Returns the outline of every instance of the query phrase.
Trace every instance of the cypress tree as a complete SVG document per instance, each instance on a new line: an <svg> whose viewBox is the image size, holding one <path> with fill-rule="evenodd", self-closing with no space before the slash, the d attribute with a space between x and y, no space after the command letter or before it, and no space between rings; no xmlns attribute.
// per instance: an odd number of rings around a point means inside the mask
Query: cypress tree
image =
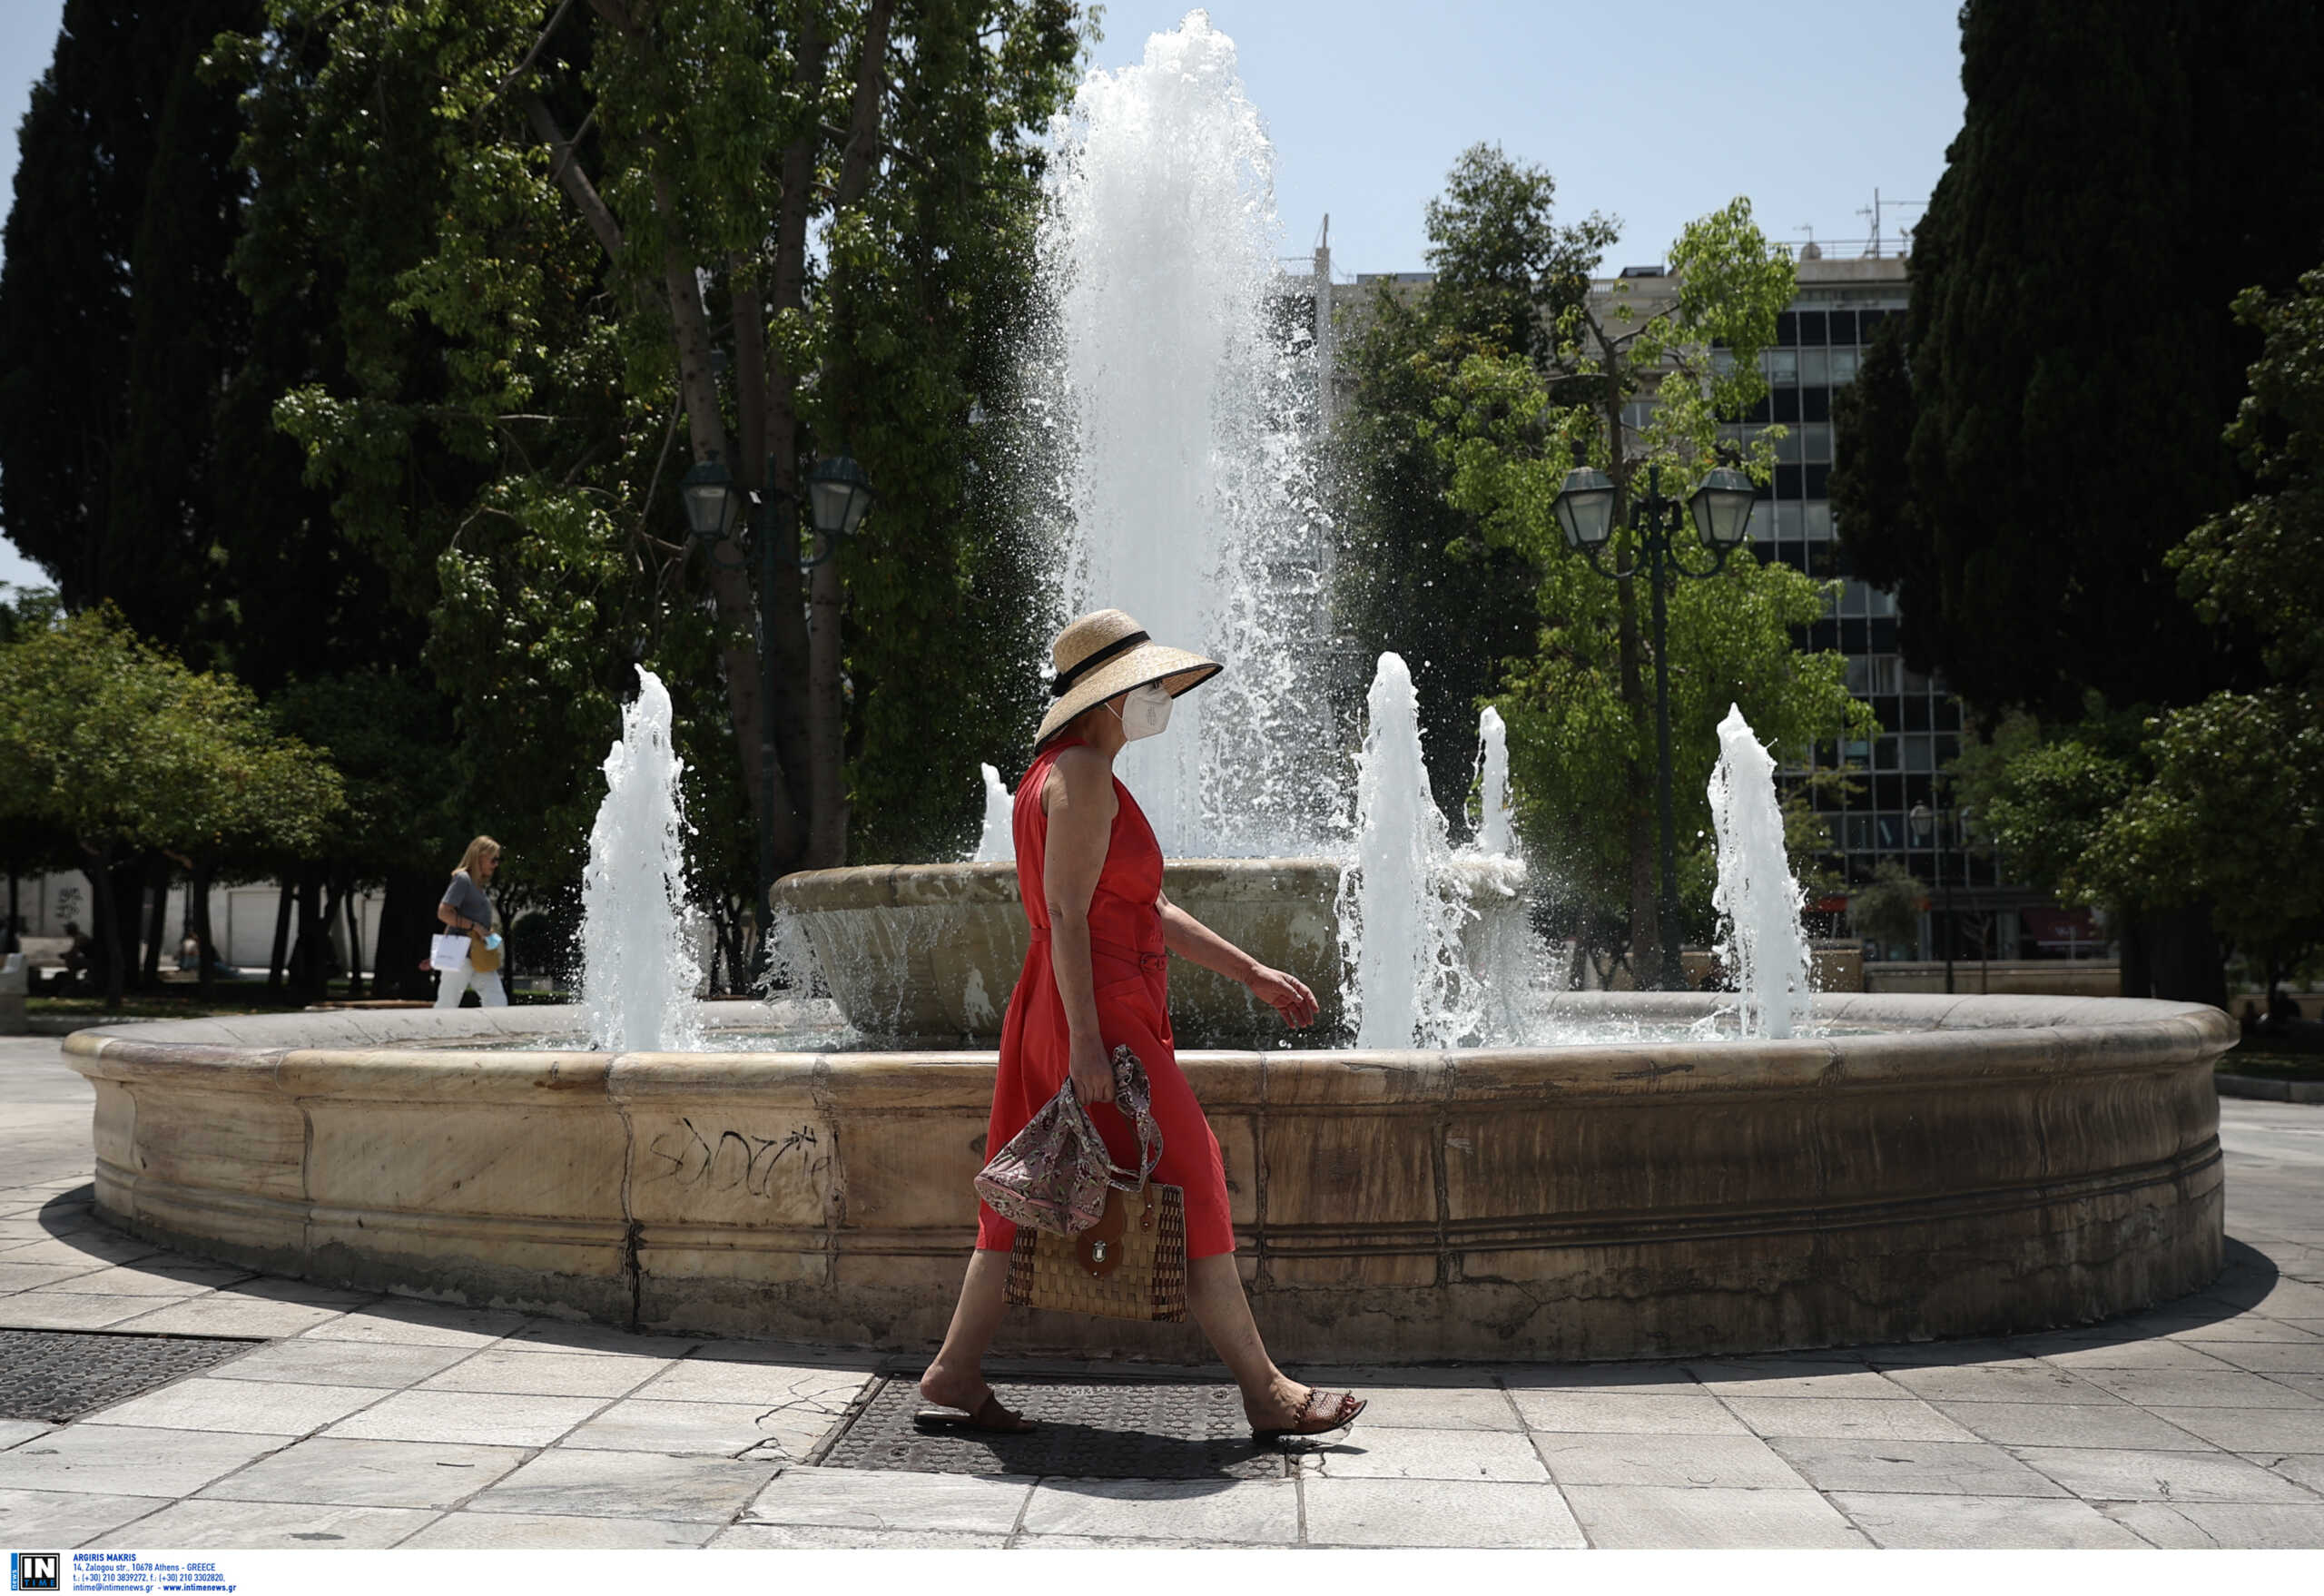
<svg viewBox="0 0 2324 1596"><path fill-rule="evenodd" d="M1968 0L1962 11L1965 119L1915 241L1906 384L1870 362L1843 417L1833 495L1849 557L1868 579L1901 583L1907 663L1937 670L1982 713L2016 704L2072 720L2091 691L2116 705L2185 704L2250 676L2256 663L2236 632L2204 625L2181 597L2163 555L2244 487L2221 431L2233 415L2257 342L2229 310L2242 287L2285 291L2324 248L2324 12L2302 0Z"/></svg>

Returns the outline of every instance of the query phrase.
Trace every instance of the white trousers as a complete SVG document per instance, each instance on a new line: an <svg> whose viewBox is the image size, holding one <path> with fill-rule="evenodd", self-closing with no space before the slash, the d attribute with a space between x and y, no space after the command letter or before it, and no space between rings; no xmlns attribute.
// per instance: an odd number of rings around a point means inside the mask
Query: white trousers
<svg viewBox="0 0 2324 1596"><path fill-rule="evenodd" d="M478 993L481 1004L486 1007L507 1007L507 1000L498 970L478 972L464 961L459 966L439 971L438 991L433 1007L439 1010L458 1008L465 993L472 984Z"/></svg>

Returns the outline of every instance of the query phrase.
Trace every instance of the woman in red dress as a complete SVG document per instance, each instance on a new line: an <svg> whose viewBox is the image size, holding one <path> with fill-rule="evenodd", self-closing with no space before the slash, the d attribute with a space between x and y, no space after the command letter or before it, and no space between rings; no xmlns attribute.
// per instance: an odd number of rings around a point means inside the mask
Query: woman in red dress
<svg viewBox="0 0 2324 1596"><path fill-rule="evenodd" d="M1317 1001L1297 978L1263 964L1171 904L1162 891L1163 858L1150 826L1111 766L1126 743L1163 731L1172 699L1219 672L1216 662L1157 644L1124 612L1105 609L1075 620L1053 646L1055 703L1039 729L1034 760L1017 789L1012 820L1021 894L1033 941L1005 1017L987 1148L1003 1148L1069 1078L1118 1166L1137 1167L1136 1134L1112 1105L1111 1051L1126 1042L1145 1064L1165 1148L1154 1179L1185 1188L1189 1311L1234 1374L1256 1434L1317 1434L1350 1424L1365 1404L1347 1394L1316 1391L1285 1377L1266 1355L1236 1271L1225 1175L1217 1142L1176 1059L1166 992L1169 952L1239 980L1296 1028L1314 1023ZM1014 1226L980 1205L978 1242L945 1342L921 1382L921 1394L969 1426L1008 1433L1032 1426L997 1400L980 1366L1001 1318Z"/></svg>

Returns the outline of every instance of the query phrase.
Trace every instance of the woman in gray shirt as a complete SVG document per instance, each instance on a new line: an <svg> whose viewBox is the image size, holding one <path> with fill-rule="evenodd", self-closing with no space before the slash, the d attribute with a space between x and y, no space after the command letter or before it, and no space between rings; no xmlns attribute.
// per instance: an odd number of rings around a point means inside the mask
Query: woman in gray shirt
<svg viewBox="0 0 2324 1596"><path fill-rule="evenodd" d="M494 933L496 909L483 889L496 872L502 850L489 836L477 836L468 846L437 911L439 921L450 931L469 933L468 956L452 967L438 965L439 981L435 1008L457 1008L471 984L476 988L484 1007L506 1006L507 1000L499 970L498 938Z"/></svg>

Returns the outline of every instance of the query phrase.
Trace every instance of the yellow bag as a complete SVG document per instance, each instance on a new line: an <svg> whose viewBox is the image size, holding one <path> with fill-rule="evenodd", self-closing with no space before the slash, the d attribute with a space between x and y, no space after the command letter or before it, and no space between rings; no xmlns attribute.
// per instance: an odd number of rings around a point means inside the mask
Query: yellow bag
<svg viewBox="0 0 2324 1596"><path fill-rule="evenodd" d="M1183 1189L1147 1180L1135 1193L1108 1188L1103 1214L1097 1225L1069 1236L1019 1225L1012 1253L1005 1296L1011 1304L1148 1322L1183 1322L1187 1315L1187 1261Z"/></svg>
<svg viewBox="0 0 2324 1596"><path fill-rule="evenodd" d="M487 948L483 935L471 931L469 935L469 963L472 970L479 973L496 972L501 968L502 953L500 950Z"/></svg>

